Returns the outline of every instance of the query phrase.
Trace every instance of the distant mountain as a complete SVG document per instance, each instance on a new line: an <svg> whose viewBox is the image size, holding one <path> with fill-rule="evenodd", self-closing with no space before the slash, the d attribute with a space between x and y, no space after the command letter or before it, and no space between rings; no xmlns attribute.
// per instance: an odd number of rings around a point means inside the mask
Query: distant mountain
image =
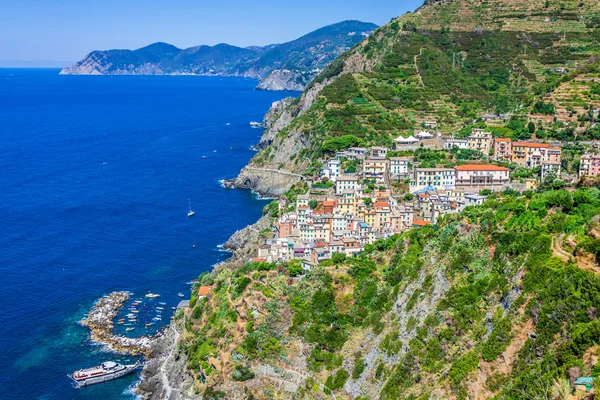
<svg viewBox="0 0 600 400"><path fill-rule="evenodd" d="M226 44L211 46L204 45L181 49L169 44L160 42L135 50L120 50L92 51L84 59L69 67L62 70L60 74L97 75L146 75L181 74L231 76L242 76L265 80L258 86L262 89L279 89L302 90L307 83L339 55L367 37L371 31L377 28L375 24L356 21L345 21L321 28L290 42L265 46L254 46L243 48Z"/></svg>

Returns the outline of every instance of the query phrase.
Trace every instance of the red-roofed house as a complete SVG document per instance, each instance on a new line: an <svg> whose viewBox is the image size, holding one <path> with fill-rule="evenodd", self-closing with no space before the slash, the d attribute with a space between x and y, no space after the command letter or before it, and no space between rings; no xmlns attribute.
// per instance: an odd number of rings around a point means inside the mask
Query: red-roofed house
<svg viewBox="0 0 600 400"><path fill-rule="evenodd" d="M211 286L200 286L198 290L198 298L202 298L207 296L211 294L212 288Z"/></svg>
<svg viewBox="0 0 600 400"><path fill-rule="evenodd" d="M323 202L323 209L325 213L333 213L333 211L335 207L335 201L333 200L326 200L324 201Z"/></svg>
<svg viewBox="0 0 600 400"><path fill-rule="evenodd" d="M431 225L431 221L421 220L413 220L413 224L412 222L413 227L419 227L429 225Z"/></svg>
<svg viewBox="0 0 600 400"><path fill-rule="evenodd" d="M505 184L510 182L510 173L508 168L489 164L471 164L467 165L457 166L454 168L456 172L456 185L466 185L470 186L500 184Z"/></svg>

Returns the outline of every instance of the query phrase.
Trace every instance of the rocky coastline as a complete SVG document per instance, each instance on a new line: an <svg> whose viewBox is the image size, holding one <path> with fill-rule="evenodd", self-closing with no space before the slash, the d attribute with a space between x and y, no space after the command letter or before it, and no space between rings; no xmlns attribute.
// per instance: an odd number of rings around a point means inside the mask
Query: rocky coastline
<svg viewBox="0 0 600 400"><path fill-rule="evenodd" d="M181 322L173 321L164 336L153 343L152 357L142 371L142 380L137 389L138 394L149 400L161 399L182 400L198 398L198 392L194 384L194 378L186 367L187 361L185 349L177 345L179 337L177 325ZM243 168L237 177L223 182L224 188L238 188L251 190L263 197L280 197L294 184L304 178L300 175L277 167L266 167L255 165L252 160ZM298 99L288 98L275 102L265 116L264 121L265 130L257 148L262 149L273 143L294 118L306 111L316 100L318 93L330 82L316 83ZM223 246L223 250L231 251L232 256L224 262L214 265L213 273L225 269L233 269L241 267L257 250L261 243L261 233L270 228L270 220L264 216L255 223L234 233ZM301 132L292 132L278 149L276 156L276 161L284 160L283 165L295 170L290 164L290 155L298 153L301 149L310 147L310 143ZM302 162L295 168L302 168ZM231 398L238 398L234 393Z"/></svg>

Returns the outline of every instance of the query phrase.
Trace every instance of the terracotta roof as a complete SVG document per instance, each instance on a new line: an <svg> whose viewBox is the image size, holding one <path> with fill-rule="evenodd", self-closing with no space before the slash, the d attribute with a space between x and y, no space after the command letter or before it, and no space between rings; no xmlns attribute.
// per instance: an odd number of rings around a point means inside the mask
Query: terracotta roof
<svg viewBox="0 0 600 400"><path fill-rule="evenodd" d="M257 257L253 259L253 262L267 262L266 258L261 258Z"/></svg>
<svg viewBox="0 0 600 400"><path fill-rule="evenodd" d="M548 148L548 144L541 143L521 142L514 142L513 145L513 147L521 147L540 148Z"/></svg>
<svg viewBox="0 0 600 400"><path fill-rule="evenodd" d="M201 296L206 296L206 295L210 294L211 290L211 286L200 286L198 290L198 295Z"/></svg>
<svg viewBox="0 0 600 400"><path fill-rule="evenodd" d="M495 138L494 140L497 142L512 142L512 139L508 138Z"/></svg>
<svg viewBox="0 0 600 400"><path fill-rule="evenodd" d="M413 220L413 225L419 226L423 226L430 225L431 223L431 221L419 220Z"/></svg>
<svg viewBox="0 0 600 400"><path fill-rule="evenodd" d="M335 202L333 201L329 201L325 200L327 201L323 201L323 206L334 206L335 204Z"/></svg>
<svg viewBox="0 0 600 400"><path fill-rule="evenodd" d="M509 169L508 168L495 165L487 164L472 164L468 165L456 166L455 169L459 171L509 171Z"/></svg>
<svg viewBox="0 0 600 400"><path fill-rule="evenodd" d="M375 202L375 207L389 207L389 203L387 202Z"/></svg>

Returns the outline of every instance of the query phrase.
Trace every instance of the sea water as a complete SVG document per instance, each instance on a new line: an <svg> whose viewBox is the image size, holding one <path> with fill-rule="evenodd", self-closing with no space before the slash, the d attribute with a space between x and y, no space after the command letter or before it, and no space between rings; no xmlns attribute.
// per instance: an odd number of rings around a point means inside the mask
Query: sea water
<svg viewBox="0 0 600 400"><path fill-rule="evenodd" d="M189 299L189 281L229 256L217 248L235 231L256 221L265 203L248 191L223 189L218 181L234 176L254 154L250 147L258 141L262 130L250 128L249 121L260 121L272 103L290 93L254 91L255 81L237 78L145 76L59 76L57 70L0 70L0 399L132 399L131 385L138 379L137 375L82 389L74 389L66 374L108 360L133 361L132 357L115 355L90 342L88 330L77 323L99 297L116 290L128 290L144 300L140 320L153 319L159 302L165 302L162 320L149 331L167 323L181 291ZM144 325L127 334L135 337L147 333ZM142 297L149 291L162 295L151 302ZM187 218L189 198L196 216ZM120 333L126 327L117 325Z"/></svg>

